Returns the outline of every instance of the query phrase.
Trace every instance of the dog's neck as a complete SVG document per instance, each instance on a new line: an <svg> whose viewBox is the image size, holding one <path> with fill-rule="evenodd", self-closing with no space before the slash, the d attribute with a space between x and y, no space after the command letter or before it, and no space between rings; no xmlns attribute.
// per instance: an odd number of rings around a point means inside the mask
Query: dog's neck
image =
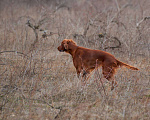
<svg viewBox="0 0 150 120"><path fill-rule="evenodd" d="M72 58L74 58L75 53L78 47L77 45L73 44L69 46L71 47L68 48L70 48L67 52L72 55Z"/></svg>

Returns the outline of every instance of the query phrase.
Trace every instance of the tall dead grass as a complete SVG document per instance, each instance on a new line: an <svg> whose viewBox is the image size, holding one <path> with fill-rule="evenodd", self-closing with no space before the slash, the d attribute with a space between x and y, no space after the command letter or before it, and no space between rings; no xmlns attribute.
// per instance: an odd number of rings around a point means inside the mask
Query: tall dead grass
<svg viewBox="0 0 150 120"><path fill-rule="evenodd" d="M86 120L101 119L130 119L134 120L141 119L150 119L150 79L149 75L150 69L149 64L150 60L149 55L150 36L149 29L150 20L149 5L149 1L139 1L135 0L129 1L125 0L121 1L117 0L112 1L106 0L84 1L71 1L67 0L61 1L33 1L25 0L24 2L20 0L14 1L12 0L0 1L0 75L0 119L49 119L69 119L73 120L82 119ZM137 72L122 68L118 70L115 78L118 82L118 87L113 91L110 90L110 83L103 79L101 73L101 69L93 73L83 90L81 90L81 81L77 78L75 69L72 62L72 58L67 53L60 53L57 51L57 47L64 38L73 38L78 44L78 45L94 49L99 49L107 51L115 55L120 60L137 67L141 70ZM102 85L100 80L103 80L103 87ZM32 24L32 28L28 23Z"/></svg>

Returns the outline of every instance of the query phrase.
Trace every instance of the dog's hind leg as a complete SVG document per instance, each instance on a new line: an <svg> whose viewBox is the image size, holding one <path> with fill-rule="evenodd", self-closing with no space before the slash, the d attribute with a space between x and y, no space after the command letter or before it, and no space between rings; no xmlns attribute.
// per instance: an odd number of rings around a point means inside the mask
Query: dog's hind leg
<svg viewBox="0 0 150 120"><path fill-rule="evenodd" d="M104 78L108 79L107 80L112 82L112 85L111 90L113 90L116 85L117 87L117 82L115 81L114 76L116 69L116 67L110 66L104 64L102 67L103 74Z"/></svg>

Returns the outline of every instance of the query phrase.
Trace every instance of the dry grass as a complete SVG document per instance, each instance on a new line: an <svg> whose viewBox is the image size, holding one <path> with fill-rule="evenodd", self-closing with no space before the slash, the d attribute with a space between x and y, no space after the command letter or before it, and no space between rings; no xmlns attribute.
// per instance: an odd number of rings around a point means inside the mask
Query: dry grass
<svg viewBox="0 0 150 120"><path fill-rule="evenodd" d="M127 0L100 0L91 1L81 0L77 2L74 0L64 0L60 1L34 0L33 1L27 0L21 1L23 0L4 0L0 2L0 85L0 120L22 120L26 119L45 120L51 120L55 119L62 120L113 120L111 119L118 120L150 120L150 67L149 65L150 59L149 55L150 51L150 7L150 2L147 0L142 1L138 0L127 1ZM104 80L101 75L101 68L99 71L95 71L88 81L86 86L81 90L81 81L77 78L75 69L73 65L71 56L65 53L60 53L57 51L57 47L64 38L73 38L78 44L78 45L94 49L99 49L107 51L115 55L120 60L141 69L137 72L123 68L118 70L118 72L115 77L119 85L112 92L110 89L110 83ZM100 80L105 81L102 87ZM118 40L121 44L118 48ZM42 33L44 29L47 33Z"/></svg>

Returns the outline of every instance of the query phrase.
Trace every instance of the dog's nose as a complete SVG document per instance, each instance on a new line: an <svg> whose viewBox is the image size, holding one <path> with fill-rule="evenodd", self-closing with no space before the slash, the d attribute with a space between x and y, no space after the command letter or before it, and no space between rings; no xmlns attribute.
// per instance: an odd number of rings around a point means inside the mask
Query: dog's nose
<svg viewBox="0 0 150 120"><path fill-rule="evenodd" d="M59 50L57 51L63 52L65 51L61 49L61 47L60 45L57 49Z"/></svg>

